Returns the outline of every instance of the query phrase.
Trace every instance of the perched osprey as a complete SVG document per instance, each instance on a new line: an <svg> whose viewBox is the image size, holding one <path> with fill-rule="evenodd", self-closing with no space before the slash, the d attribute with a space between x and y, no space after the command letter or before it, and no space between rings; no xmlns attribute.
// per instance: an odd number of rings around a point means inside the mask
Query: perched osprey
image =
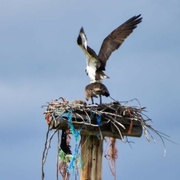
<svg viewBox="0 0 180 180"><path fill-rule="evenodd" d="M93 105L94 103L93 98L95 97L96 99L99 95L100 100L100 104L102 104L102 96L106 96L106 97L110 96L110 94L106 86L103 84L99 82L94 82L96 83L91 83L85 87L85 97L87 101L91 98L92 102Z"/></svg>
<svg viewBox="0 0 180 180"><path fill-rule="evenodd" d="M98 55L96 54L94 50L89 47L87 43L87 38L83 28L83 26L80 30L79 35L77 39L78 44L86 55L86 64L87 62L86 71L87 74L90 78L90 82L101 82L105 78L110 78L103 72L105 71L106 63L112 52L119 48L124 41L133 31L142 20L142 19L141 15L138 15L131 18L118 27L113 31L104 39L102 44Z"/></svg>

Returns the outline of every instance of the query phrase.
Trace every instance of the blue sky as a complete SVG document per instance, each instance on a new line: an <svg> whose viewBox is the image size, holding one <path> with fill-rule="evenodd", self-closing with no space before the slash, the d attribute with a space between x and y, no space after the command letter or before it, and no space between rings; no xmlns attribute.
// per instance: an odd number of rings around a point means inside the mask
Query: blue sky
<svg viewBox="0 0 180 180"><path fill-rule="evenodd" d="M180 2L176 0L167 1L159 0L155 2L142 0L132 1L128 0L124 1L110 0L106 1L60 0L32 0L28 1L18 0L0 0L0 107L1 111L0 130L0 179L24 179L29 180L41 178L41 160L47 126L44 120L42 105L51 100L62 96L71 101L75 99L84 99L84 87L90 82L85 73L85 56L77 45L76 40L80 27L83 26L87 35L89 44L97 53L104 38L115 28L134 15L142 14L143 21L133 33L126 40L119 50L113 53L108 62L106 72L111 78L105 81L112 97L121 101L136 98L148 109L147 115L153 119L153 127L171 136L172 141L180 143L180 104L180 79L180 52L179 48L180 36L180 24L179 20L180 14ZM167 155L163 157L163 145L157 136L157 144L147 142L143 134L141 138L129 138L136 143L131 146L120 141L117 142L119 154L117 162L117 179L144 179L148 180L157 179L167 180L172 179L179 179L180 173L179 169L180 159L180 146L166 141ZM54 138L45 167L46 179L55 179L56 151L56 140ZM105 159L103 165L103 179L113 179ZM108 103L111 99L103 99Z"/></svg>

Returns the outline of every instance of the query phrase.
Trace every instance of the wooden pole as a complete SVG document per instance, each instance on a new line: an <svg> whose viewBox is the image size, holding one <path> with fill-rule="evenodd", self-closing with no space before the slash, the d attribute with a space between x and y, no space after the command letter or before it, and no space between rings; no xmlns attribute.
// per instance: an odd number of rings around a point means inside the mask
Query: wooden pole
<svg viewBox="0 0 180 180"><path fill-rule="evenodd" d="M103 140L97 138L97 136L93 136L83 135L81 137L81 148L82 164L80 180L102 180L102 163L103 145Z"/></svg>

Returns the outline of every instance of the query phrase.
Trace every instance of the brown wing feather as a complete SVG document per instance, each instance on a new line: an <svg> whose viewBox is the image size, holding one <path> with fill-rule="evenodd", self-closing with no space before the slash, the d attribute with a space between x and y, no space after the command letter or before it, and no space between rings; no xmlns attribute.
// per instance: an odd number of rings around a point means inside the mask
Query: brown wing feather
<svg viewBox="0 0 180 180"><path fill-rule="evenodd" d="M100 70L105 70L106 62L110 56L112 52L119 48L124 41L133 31L137 26L137 24L138 24L142 21L141 14L137 16L132 17L121 25L109 34L104 40L102 44L99 52L98 57L101 63Z"/></svg>

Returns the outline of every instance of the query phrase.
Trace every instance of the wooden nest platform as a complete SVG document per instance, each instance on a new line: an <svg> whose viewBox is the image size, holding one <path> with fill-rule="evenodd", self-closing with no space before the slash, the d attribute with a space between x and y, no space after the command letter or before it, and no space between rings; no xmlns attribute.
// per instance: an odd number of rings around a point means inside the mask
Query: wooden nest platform
<svg viewBox="0 0 180 180"><path fill-rule="evenodd" d="M91 177L95 177L95 179L102 179L102 153L104 137L108 137L109 141L108 147L105 153L105 156L109 162L110 169L114 177L116 177L115 168L116 164L115 164L118 153L116 146L116 138L126 142L125 136L137 137L141 137L143 131L148 142L151 139L156 142L150 132L150 130L160 137L164 146L164 154L166 154L164 139L169 140L168 136L153 128L148 122L151 121L145 113L145 107L142 107L137 99L133 99L137 101L139 106L127 106L132 100L124 102L114 101L110 103L98 104L87 104L85 101L77 100L70 102L63 98L59 98L51 101L46 105L45 116L46 121L48 125L48 130L46 136L46 140L42 158L42 180L44 180L45 175L44 172L44 166L53 136L57 133L58 137L57 172L56 176L58 180L58 174L61 173L63 179L68 179L70 175L70 171L73 170L77 176L78 171L81 167L81 179L91 179ZM70 148L70 139L69 134L72 134L75 140L75 147L73 155ZM49 136L50 130L55 130L50 137ZM60 136L59 130L62 130L61 137ZM79 151L81 146L81 152Z"/></svg>
<svg viewBox="0 0 180 180"><path fill-rule="evenodd" d="M142 131L146 128L146 121L150 119L143 114L145 107L135 106L126 106L127 102L125 103L121 103L117 101L112 102L107 104L88 104L84 101L80 100L76 100L72 102L67 101L61 98L48 103L45 113L45 117L46 121L49 126L49 129L68 130L71 123L75 129L78 130L81 135L92 135L100 137L101 139L106 136L116 138L123 140L124 136L128 136L139 137L142 135Z"/></svg>

